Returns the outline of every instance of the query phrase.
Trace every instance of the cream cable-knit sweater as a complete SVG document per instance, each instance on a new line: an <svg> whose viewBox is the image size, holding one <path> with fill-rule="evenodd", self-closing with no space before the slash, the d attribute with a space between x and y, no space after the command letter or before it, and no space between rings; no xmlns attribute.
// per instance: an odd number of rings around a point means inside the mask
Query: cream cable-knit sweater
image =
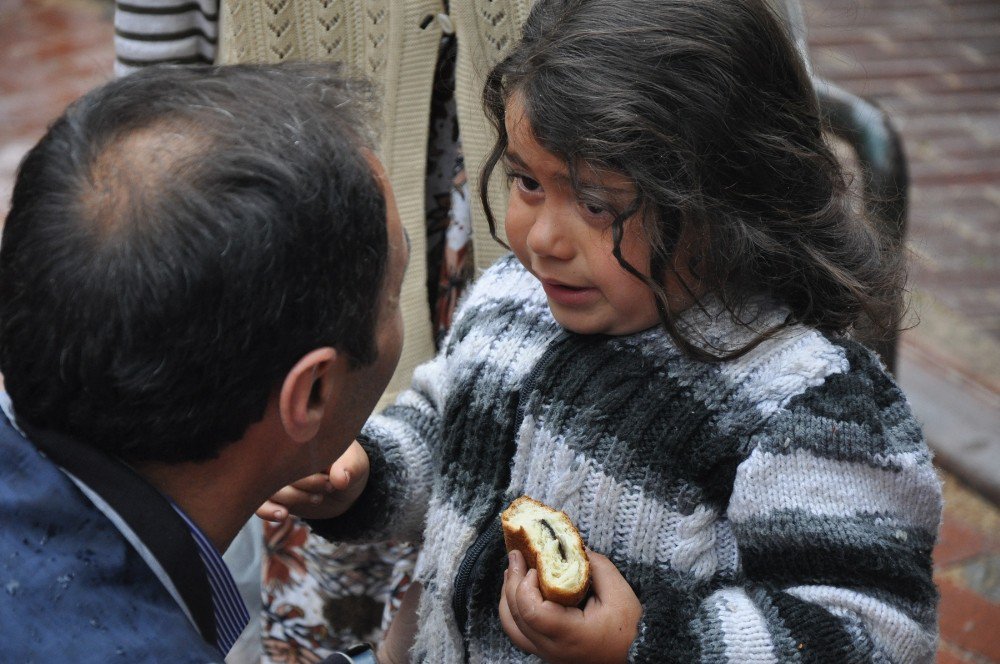
<svg viewBox="0 0 1000 664"><path fill-rule="evenodd" d="M500 627L497 609L505 559L497 524L499 511L513 498L526 493L569 513L589 547L610 557L640 597L645 612L629 655L632 662L837 662L931 662L934 656L936 600L930 557L942 508L939 484L918 427L904 397L873 354L851 341L831 340L808 328L794 327L736 360L711 365L686 358L659 328L623 338L569 335L553 320L538 282L510 256L489 270L469 292L440 356L416 370L413 386L363 431L372 466L370 483L358 503L342 518L311 523L327 538L423 538L423 549L416 576L425 584L413 660L432 663L537 661L514 648ZM735 343L743 332L725 316L712 317L694 309L685 320L712 340ZM780 320L785 312L773 308L760 320Z"/></svg>

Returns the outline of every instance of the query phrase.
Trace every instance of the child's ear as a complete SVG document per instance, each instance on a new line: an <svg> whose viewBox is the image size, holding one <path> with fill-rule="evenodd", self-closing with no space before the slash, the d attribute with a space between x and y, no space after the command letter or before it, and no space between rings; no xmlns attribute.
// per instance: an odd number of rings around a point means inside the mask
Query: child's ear
<svg viewBox="0 0 1000 664"><path fill-rule="evenodd" d="M323 347L311 351L302 357L290 370L283 381L279 395L278 406L282 424L289 437L297 442L307 442L317 435L327 408L331 407L331 399L337 378L343 369L342 364L346 364L346 358L331 347Z"/></svg>

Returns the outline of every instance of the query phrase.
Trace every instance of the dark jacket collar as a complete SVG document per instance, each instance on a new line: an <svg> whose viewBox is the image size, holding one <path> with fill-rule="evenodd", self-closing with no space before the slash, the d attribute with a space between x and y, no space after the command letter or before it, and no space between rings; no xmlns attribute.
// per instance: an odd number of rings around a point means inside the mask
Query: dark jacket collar
<svg viewBox="0 0 1000 664"><path fill-rule="evenodd" d="M34 427L19 420L16 424L23 429L29 441L53 462L67 471L105 500L134 532L155 557L178 591L204 640L214 646L217 636L210 586L205 568L189 529L168 499L124 462L64 434Z"/></svg>

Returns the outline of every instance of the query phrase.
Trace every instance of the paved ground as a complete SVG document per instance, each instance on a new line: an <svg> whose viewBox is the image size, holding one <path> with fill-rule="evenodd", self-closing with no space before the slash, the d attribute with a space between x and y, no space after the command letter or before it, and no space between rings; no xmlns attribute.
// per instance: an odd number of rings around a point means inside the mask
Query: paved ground
<svg viewBox="0 0 1000 664"><path fill-rule="evenodd" d="M903 334L898 373L939 459L945 486L946 506L939 547L935 551L936 575L942 595L940 664L1000 662L1000 454L1000 174L1000 3L995 0L805 0L811 51L817 73L854 92L876 100L889 111L904 137L913 183L908 242L913 253L911 306L918 324ZM0 216L7 211L11 181L19 159L70 100L112 76L112 31L107 0L0 0L0 159Z"/></svg>

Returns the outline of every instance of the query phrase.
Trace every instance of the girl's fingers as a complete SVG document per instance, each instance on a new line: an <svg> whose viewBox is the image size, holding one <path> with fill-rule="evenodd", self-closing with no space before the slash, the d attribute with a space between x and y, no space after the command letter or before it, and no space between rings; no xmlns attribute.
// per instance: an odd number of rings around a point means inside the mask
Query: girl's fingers
<svg viewBox="0 0 1000 664"><path fill-rule="evenodd" d="M503 593L508 611L514 624L519 632L530 641L534 641L536 635L529 622L523 614L525 610L532 612L532 608L529 602L523 600L520 596L533 570L527 570L524 559L520 552L515 550L510 553L508 557L509 561L508 568L505 574L505 582L503 588ZM537 578L537 573L530 578Z"/></svg>
<svg viewBox="0 0 1000 664"><path fill-rule="evenodd" d="M533 654L538 654L538 651L533 644L521 631L516 622L512 617L505 593L502 593L499 608L499 612L501 624L504 630L515 646L524 651Z"/></svg>
<svg viewBox="0 0 1000 664"><path fill-rule="evenodd" d="M516 607L516 592L525 572L523 558L519 552L515 550L509 553L508 558L508 567L504 574L504 584L502 588L502 595L505 602L508 606L508 612L513 613L514 607Z"/></svg>
<svg viewBox="0 0 1000 664"><path fill-rule="evenodd" d="M591 568L591 582L593 591L596 595L600 596L602 590L606 590L608 586L613 585L617 579L621 577L620 573L611 561L606 557L587 548L587 553Z"/></svg>
<svg viewBox="0 0 1000 664"><path fill-rule="evenodd" d="M593 595L585 608L585 613L592 618L601 614L613 616L618 625L616 633L635 635L642 613L642 606L634 591L611 560L604 556L589 550L587 552L590 560Z"/></svg>
<svg viewBox="0 0 1000 664"><path fill-rule="evenodd" d="M329 470L328 479L337 490L345 490L354 482L366 480L370 467L367 454L358 442L354 441L340 457L334 461Z"/></svg>
<svg viewBox="0 0 1000 664"><path fill-rule="evenodd" d="M539 589L537 571L530 568L514 589L514 600L511 607L512 613L520 629L527 637L541 647L566 631L567 621L571 619L568 614L570 610L554 602L544 600Z"/></svg>
<svg viewBox="0 0 1000 664"><path fill-rule="evenodd" d="M347 469L334 464L331 468L329 473L326 477L326 482L332 490L343 491L349 488L351 484L352 478L350 471Z"/></svg>
<svg viewBox="0 0 1000 664"><path fill-rule="evenodd" d="M587 551L591 566L591 579L593 594L600 601L605 603L616 598L625 598L634 597L634 592L620 572L611 560L600 554L589 550Z"/></svg>
<svg viewBox="0 0 1000 664"><path fill-rule="evenodd" d="M288 507L293 512L300 508L319 505L327 494L327 492L317 492L305 491L294 486L290 485L283 488L278 491L270 497L269 501Z"/></svg>
<svg viewBox="0 0 1000 664"><path fill-rule="evenodd" d="M421 582L413 581L407 589L402 600L378 649L377 661L382 664L403 664L409 661L408 650L413 643L418 623L417 608L422 590Z"/></svg>
<svg viewBox="0 0 1000 664"><path fill-rule="evenodd" d="M526 572L526 564L523 555L516 549L509 552L508 557L508 572L512 575L516 576L518 583Z"/></svg>
<svg viewBox="0 0 1000 664"><path fill-rule="evenodd" d="M329 473L322 472L313 474L300 479L289 485L305 493L313 493L317 494L330 493L332 488Z"/></svg>
<svg viewBox="0 0 1000 664"><path fill-rule="evenodd" d="M288 511L284 506L275 502L268 500L257 509L255 513L260 518L267 521L275 523L281 523L288 517Z"/></svg>

